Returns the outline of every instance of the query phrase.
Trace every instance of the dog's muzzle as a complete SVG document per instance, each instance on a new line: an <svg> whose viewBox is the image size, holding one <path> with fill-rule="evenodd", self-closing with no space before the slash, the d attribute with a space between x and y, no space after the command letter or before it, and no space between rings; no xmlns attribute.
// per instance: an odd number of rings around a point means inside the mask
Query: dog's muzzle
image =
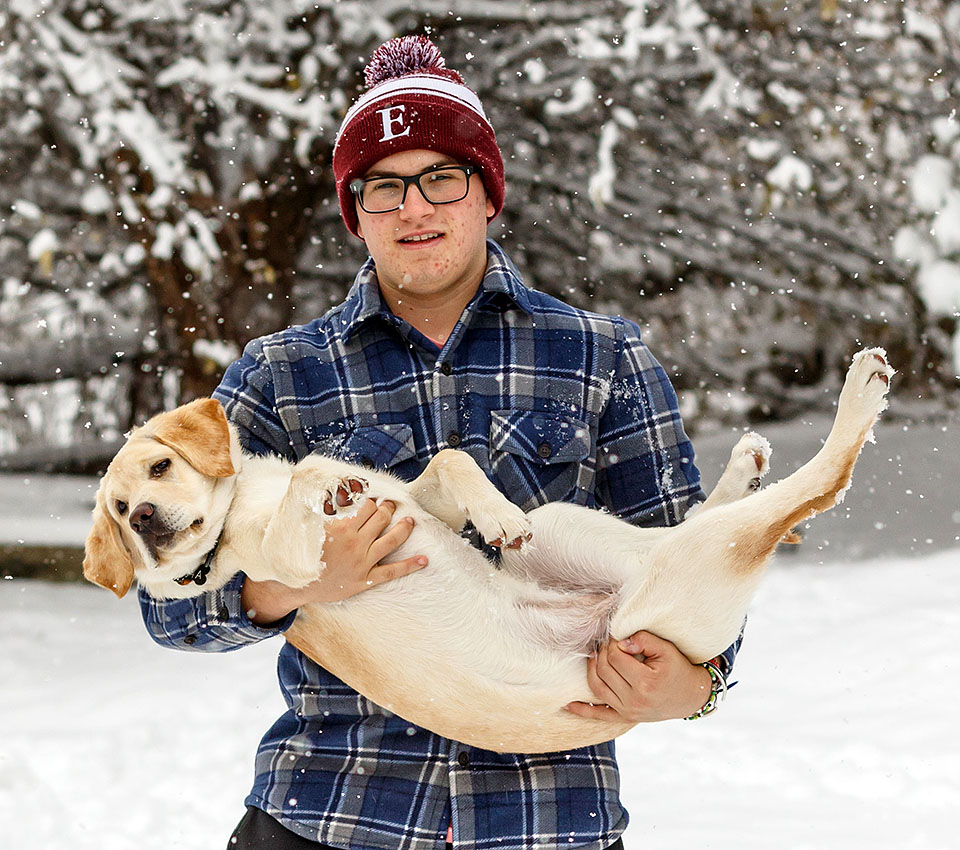
<svg viewBox="0 0 960 850"><path fill-rule="evenodd" d="M161 518L153 504L147 503L141 503L131 510L129 518L129 523L134 532L139 536L152 556L156 559L158 551L162 546L169 542L176 532Z"/></svg>

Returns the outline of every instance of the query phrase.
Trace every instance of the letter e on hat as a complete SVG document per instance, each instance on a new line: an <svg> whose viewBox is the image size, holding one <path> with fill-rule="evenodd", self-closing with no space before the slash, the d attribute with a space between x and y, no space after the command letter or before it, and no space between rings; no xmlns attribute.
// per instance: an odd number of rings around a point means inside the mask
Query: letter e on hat
<svg viewBox="0 0 960 850"><path fill-rule="evenodd" d="M404 104L399 104L378 110L382 120L383 134L379 141L382 142L409 135L411 130L410 126L406 126L402 132L394 132L394 127L403 127L406 108Z"/></svg>

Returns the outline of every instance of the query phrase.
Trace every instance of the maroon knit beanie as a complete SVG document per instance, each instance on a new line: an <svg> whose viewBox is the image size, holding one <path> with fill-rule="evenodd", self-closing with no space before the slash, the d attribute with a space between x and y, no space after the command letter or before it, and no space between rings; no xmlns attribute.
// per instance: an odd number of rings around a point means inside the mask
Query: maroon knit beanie
<svg viewBox="0 0 960 850"><path fill-rule="evenodd" d="M390 155L407 150L424 149L447 155L459 161L478 166L488 196L494 207L494 217L502 210L504 196L504 174L502 156L492 127L476 94L466 86L460 74L448 68L438 49L426 36L406 36L388 41L375 51L365 70L366 91L349 110L339 129L333 153L333 168L342 218L350 232L357 236L358 223L354 197L349 187L351 181L362 176L373 164Z"/></svg>

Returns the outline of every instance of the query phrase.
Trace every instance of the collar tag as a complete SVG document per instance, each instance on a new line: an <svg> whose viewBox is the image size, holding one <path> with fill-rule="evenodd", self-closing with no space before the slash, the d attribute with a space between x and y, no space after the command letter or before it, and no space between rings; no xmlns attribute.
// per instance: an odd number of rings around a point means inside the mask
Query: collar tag
<svg viewBox="0 0 960 850"><path fill-rule="evenodd" d="M186 586L192 583L201 586L205 584L210 571L212 562L217 552L222 535L218 538L212 549L208 552L203 561L193 573L186 574L173 580L180 586Z"/></svg>

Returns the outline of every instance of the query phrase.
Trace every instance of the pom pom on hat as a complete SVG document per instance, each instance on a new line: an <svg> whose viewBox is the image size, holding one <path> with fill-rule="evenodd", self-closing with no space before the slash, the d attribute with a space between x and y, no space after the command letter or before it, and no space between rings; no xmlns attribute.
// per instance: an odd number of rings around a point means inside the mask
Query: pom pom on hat
<svg viewBox="0 0 960 850"><path fill-rule="evenodd" d="M369 89L384 81L413 73L425 73L444 76L461 84L465 82L458 72L446 68L445 60L436 45L425 36L404 36L387 41L378 48L371 57L364 71L365 87Z"/></svg>
<svg viewBox="0 0 960 850"><path fill-rule="evenodd" d="M497 215L503 207L504 193L503 161L493 129L475 92L466 86L460 73L448 68L438 48L426 36L403 36L383 43L373 54L365 70L366 91L348 111L338 132L333 154L333 168L342 218L350 232L357 236L357 217L355 200L349 188L352 180L363 175L375 163L393 154L408 150L431 150L479 167L481 179Z"/></svg>

